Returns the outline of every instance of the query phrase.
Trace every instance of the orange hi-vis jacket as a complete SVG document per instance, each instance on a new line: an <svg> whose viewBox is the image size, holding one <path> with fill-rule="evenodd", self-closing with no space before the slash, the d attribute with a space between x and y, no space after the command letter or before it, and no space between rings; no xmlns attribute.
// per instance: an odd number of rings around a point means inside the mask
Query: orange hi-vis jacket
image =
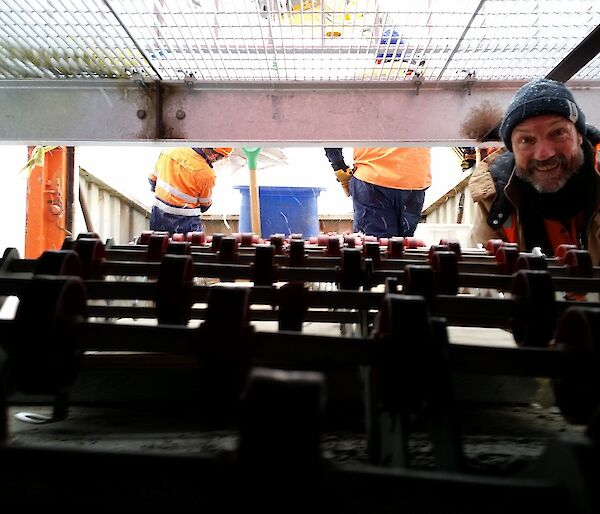
<svg viewBox="0 0 600 514"><path fill-rule="evenodd" d="M149 180L155 184L155 206L162 210L171 214L185 216L197 216L208 209L212 203L212 191L216 181L216 175L212 168L203 157L190 147L177 147L163 150L160 155L155 165L155 170L149 176Z"/></svg>
<svg viewBox="0 0 600 514"><path fill-rule="evenodd" d="M506 149L502 148L482 160L473 172L468 185L473 201L477 204L473 216L473 224L470 241L470 245L484 244L491 239L500 239L517 243L521 251L532 250L526 247L521 220L521 214L523 201L518 189L513 183L514 160L507 160L503 167L509 166L510 178L503 188L504 193L513 207L513 211L507 215L497 212L492 221L496 228L492 227L488 222L495 202L498 196L492 172L492 168L497 159L502 159L509 153ZM545 218L544 223L549 243L554 251L561 244L567 243L579 245L577 234L585 231L587 242L587 249L596 267L600 262L600 174L594 172L595 203L590 219L585 221L581 213L576 213L569 221L568 227L561 224Z"/></svg>
<svg viewBox="0 0 600 514"><path fill-rule="evenodd" d="M429 148L403 147L396 147L392 148L355 148L353 152L354 176L364 182L389 188L407 190L423 190L430 186L432 181L431 172L431 157Z"/></svg>
<svg viewBox="0 0 600 514"><path fill-rule="evenodd" d="M545 218L544 223L549 242L555 253L560 245L566 244L579 246L578 235L581 231L584 223L582 210L576 215L569 220L569 226L566 226L561 222ZM516 216L511 216L507 223L503 228L506 236L506 241L512 243L519 243L517 221Z"/></svg>

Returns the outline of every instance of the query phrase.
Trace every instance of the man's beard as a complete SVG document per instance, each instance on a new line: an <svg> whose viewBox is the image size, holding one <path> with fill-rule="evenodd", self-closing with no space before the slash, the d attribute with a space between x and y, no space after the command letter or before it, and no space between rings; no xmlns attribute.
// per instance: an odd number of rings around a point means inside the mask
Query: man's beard
<svg viewBox="0 0 600 514"><path fill-rule="evenodd" d="M528 164L525 170L515 165L515 173L519 178L528 183L540 193L554 193L562 189L571 177L577 173L581 168L584 162L584 155L582 148L569 160L563 155L558 155L544 161L531 160Z"/></svg>

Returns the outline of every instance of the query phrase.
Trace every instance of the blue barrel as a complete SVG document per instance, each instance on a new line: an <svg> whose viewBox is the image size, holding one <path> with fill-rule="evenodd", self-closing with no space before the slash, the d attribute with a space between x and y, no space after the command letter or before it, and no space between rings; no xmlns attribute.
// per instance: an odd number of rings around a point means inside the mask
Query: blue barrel
<svg viewBox="0 0 600 514"><path fill-rule="evenodd" d="M318 204L317 199L320 193L325 188L313 187L295 187L259 186L259 193L261 236L267 238L274 234L283 234L287 236L291 234L302 234L305 238L318 235L319 230ZM239 223L239 232L252 232L251 219L249 187L241 185L233 187L239 190L242 196Z"/></svg>

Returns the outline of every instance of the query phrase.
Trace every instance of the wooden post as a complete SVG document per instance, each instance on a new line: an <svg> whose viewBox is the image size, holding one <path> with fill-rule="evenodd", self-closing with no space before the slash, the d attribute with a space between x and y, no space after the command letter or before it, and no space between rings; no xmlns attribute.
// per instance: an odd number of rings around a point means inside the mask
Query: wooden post
<svg viewBox="0 0 600 514"><path fill-rule="evenodd" d="M249 168L249 172L250 176L249 187L250 201L251 223L252 233L261 235L260 213L260 209L259 192L257 182L256 173L256 169Z"/></svg>
<svg viewBox="0 0 600 514"><path fill-rule="evenodd" d="M242 148L247 158L249 170L249 194L250 202L251 224L252 232L255 234L261 235L260 211L259 192L257 181L257 175L256 171L257 165L257 159L260 152L261 148Z"/></svg>

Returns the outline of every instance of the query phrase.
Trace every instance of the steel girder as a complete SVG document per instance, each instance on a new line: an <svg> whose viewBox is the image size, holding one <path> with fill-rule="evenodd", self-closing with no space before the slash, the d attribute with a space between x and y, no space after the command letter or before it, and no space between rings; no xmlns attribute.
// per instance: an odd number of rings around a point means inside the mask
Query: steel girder
<svg viewBox="0 0 600 514"><path fill-rule="evenodd" d="M461 126L477 107L487 103L503 110L523 81L448 81L381 83L276 83L254 84L225 82L221 83L145 82L99 79L90 81L14 80L0 81L0 143L37 145L132 144L259 146L350 146L367 144L374 146L469 146L477 144L461 135ZM600 125L600 81L573 81L568 83L591 124Z"/></svg>

